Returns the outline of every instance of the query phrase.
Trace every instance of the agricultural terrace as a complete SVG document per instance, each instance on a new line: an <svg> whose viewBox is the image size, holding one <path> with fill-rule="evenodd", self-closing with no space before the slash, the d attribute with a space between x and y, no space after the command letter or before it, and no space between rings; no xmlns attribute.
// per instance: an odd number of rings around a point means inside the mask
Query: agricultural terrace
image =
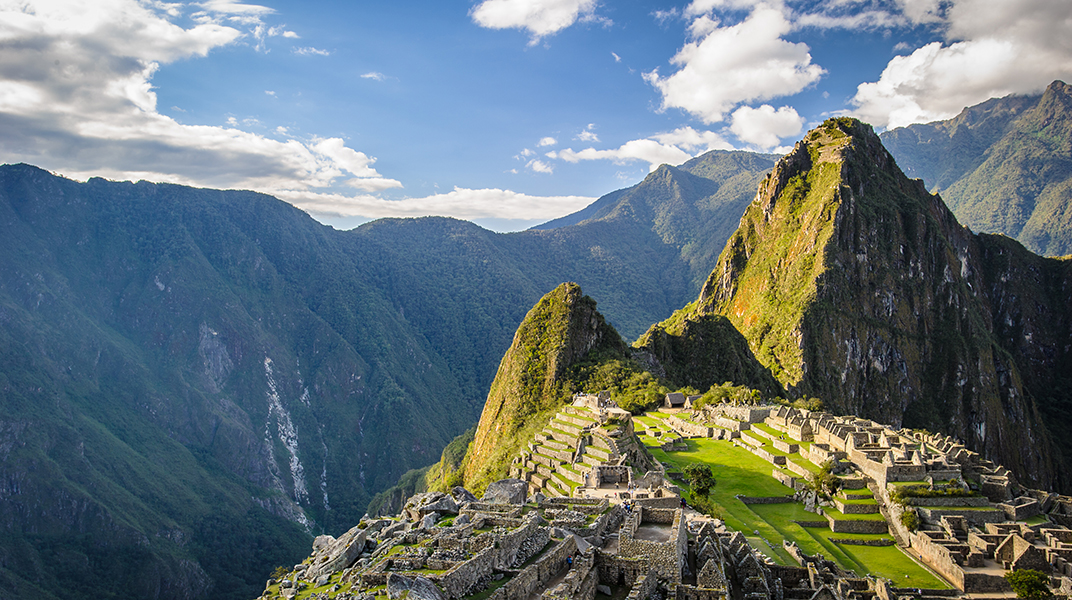
<svg viewBox="0 0 1072 600"><path fill-rule="evenodd" d="M889 534L834 533L826 526L813 526L819 522L826 522L823 516L807 511L802 503L796 501L773 504L745 504L736 496L765 497L791 497L795 491L773 478L775 469L793 475L783 468L777 467L730 440L699 438L686 440L687 450L664 452L660 447L671 430L663 421L666 415L661 413L648 413L634 419L638 436L652 454L667 467L667 471L679 474L688 463L701 463L711 466L716 483L706 494L712 510L730 528L744 533L751 544L779 564L796 565L782 545L783 540L794 542L807 554L821 554L861 576L869 574L890 579L898 586L931 589L949 589L948 584L895 546L872 546L848 544L840 540L893 540ZM767 439L755 434L750 442L777 456L782 456L810 472L817 473L821 469L798 453L789 454L775 449ZM851 490L840 498L845 503L874 503L869 490ZM882 519L880 514L843 514L831 507L823 511L840 519ZM687 483L679 478L673 482L694 495ZM784 437L783 433L772 430L768 432ZM761 429L767 426L760 424L752 426Z"/></svg>

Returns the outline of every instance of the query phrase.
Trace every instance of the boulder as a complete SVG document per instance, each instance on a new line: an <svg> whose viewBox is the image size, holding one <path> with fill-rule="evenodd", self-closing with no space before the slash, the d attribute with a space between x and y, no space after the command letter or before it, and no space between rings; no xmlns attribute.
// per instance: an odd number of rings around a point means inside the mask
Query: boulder
<svg viewBox="0 0 1072 600"><path fill-rule="evenodd" d="M542 503L546 500L546 496L540 492L536 492L531 499L531 503L532 502L538 505Z"/></svg>
<svg viewBox="0 0 1072 600"><path fill-rule="evenodd" d="M423 513L431 512L457 514L459 509L458 505L454 499L451 496L445 495L444 496L433 502L423 505L419 510Z"/></svg>
<svg viewBox="0 0 1072 600"><path fill-rule="evenodd" d="M344 569L353 564L363 551L367 537L367 530L354 527L337 539L325 545L313 553L311 564L306 570L305 577L314 580L322 575L328 575Z"/></svg>
<svg viewBox="0 0 1072 600"><path fill-rule="evenodd" d="M610 587L602 584L600 584L595 587L597 592L608 596L612 595L612 591L611 591Z"/></svg>
<svg viewBox="0 0 1072 600"><path fill-rule="evenodd" d="M428 492L414 495L408 500L403 508L403 512L408 520L418 521L431 512L448 513L457 514L458 510L458 506L452 497L441 492Z"/></svg>
<svg viewBox="0 0 1072 600"><path fill-rule="evenodd" d="M424 529L430 529L434 527L439 517L438 513L433 512L424 516L421 523L421 527Z"/></svg>
<svg viewBox="0 0 1072 600"><path fill-rule="evenodd" d="M527 496L528 483L522 480L513 478L509 478L494 482L488 486L482 499L483 502L498 504L524 504Z"/></svg>
<svg viewBox="0 0 1072 600"><path fill-rule="evenodd" d="M454 526L459 526L469 524L471 521L471 517L467 514L463 515L459 515L453 522Z"/></svg>
<svg viewBox="0 0 1072 600"><path fill-rule="evenodd" d="M451 495L455 502L460 505L463 504L478 501L477 497L466 489L460 486L455 486L451 491Z"/></svg>
<svg viewBox="0 0 1072 600"><path fill-rule="evenodd" d="M397 600L408 590L408 600L448 600L434 583L426 578L419 576L413 579L394 573L389 573L387 580L387 595L392 600Z"/></svg>

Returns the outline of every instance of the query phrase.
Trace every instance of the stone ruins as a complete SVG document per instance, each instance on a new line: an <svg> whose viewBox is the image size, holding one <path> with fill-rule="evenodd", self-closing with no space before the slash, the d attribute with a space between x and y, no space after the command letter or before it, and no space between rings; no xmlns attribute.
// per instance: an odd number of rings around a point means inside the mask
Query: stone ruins
<svg viewBox="0 0 1072 600"><path fill-rule="evenodd" d="M576 396L510 465L511 478L492 483L480 500L463 488L414 495L396 517L366 519L340 537L316 537L312 555L280 578L269 580L263 598L460 600L593 600L598 594L633 600L932 600L969 595L1014 596L1002 575L1010 569L1032 568L1048 574L1056 596L1069 596L1072 586L1072 498L1020 487L1010 473L947 437L891 428L867 420L777 406L707 405L698 410L674 409L644 431L671 452L687 438L708 437L727 440L772 463L772 475L803 497L835 533L891 533L899 546L950 583L954 590L901 589L895 582L843 569L821 555L807 555L789 541L783 547L797 564L779 565L749 545L742 532L730 531L722 522L687 508L664 470L634 434L634 419L604 394ZM797 453L837 474L842 489L821 503L808 485L814 473L785 457ZM744 502L779 502L780 498L740 498Z"/></svg>

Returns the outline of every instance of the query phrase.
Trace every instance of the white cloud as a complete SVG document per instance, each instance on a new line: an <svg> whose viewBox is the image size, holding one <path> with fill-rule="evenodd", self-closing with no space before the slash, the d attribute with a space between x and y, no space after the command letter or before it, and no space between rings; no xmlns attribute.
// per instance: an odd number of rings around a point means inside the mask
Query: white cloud
<svg viewBox="0 0 1072 600"><path fill-rule="evenodd" d="M532 159L525 165L529 168L538 173L551 174L553 173L553 166L546 163L538 159Z"/></svg>
<svg viewBox="0 0 1072 600"><path fill-rule="evenodd" d="M661 143L651 139L639 139L627 142L617 149L601 150L590 148L575 151L571 149L566 149L547 155L551 158L555 158L572 163L591 160L611 160L618 164L630 161L637 160L648 162L652 171L662 164L679 164L693 157L679 148Z"/></svg>
<svg viewBox="0 0 1072 600"><path fill-rule="evenodd" d="M675 73L663 78L657 70L644 74L645 79L662 93L662 108L680 108L698 117L705 123L721 122L733 107L741 103L795 94L818 80L825 70L813 63L806 44L789 42L782 38L791 31L792 25L780 9L761 3L739 24L724 26L708 14L701 14L690 24L690 30L696 39L685 44L670 61L679 67ZM710 2L694 9L700 11L720 3Z"/></svg>
<svg viewBox="0 0 1072 600"><path fill-rule="evenodd" d="M400 186L399 182L384 178L371 167L374 159L347 147L339 138L279 141L238 129L263 126L257 120L227 117L226 126L184 125L158 112L151 79L161 64L204 55L216 48L232 44L250 35L223 23L234 19L242 23L272 14L271 9L237 2L205 1L193 27L185 28L172 22L177 9L129 0L86 0L61 3L34 3L31 11L10 3L0 4L0 140L0 162L28 162L77 178L101 176L117 179L146 179L212 187L301 192L333 187L337 181L350 176L349 186L380 189Z"/></svg>
<svg viewBox="0 0 1072 600"><path fill-rule="evenodd" d="M537 146L540 147L552 146L557 144L557 140L554 138L549 136L541 138L537 143Z"/></svg>
<svg viewBox="0 0 1072 600"><path fill-rule="evenodd" d="M620 63L621 61L621 57L617 54L615 52L611 52L611 54L615 61L616 62Z"/></svg>
<svg viewBox="0 0 1072 600"><path fill-rule="evenodd" d="M327 50L318 49L314 47L298 47L293 50L293 52L299 55L306 56L330 56L331 52Z"/></svg>
<svg viewBox="0 0 1072 600"><path fill-rule="evenodd" d="M900 0L906 17L917 23L938 23L945 36L944 42L933 42L917 49L910 54L892 58L877 81L860 84L853 102L856 106L855 115L879 127L894 127L952 117L965 107L996 97L1017 93L1036 93L1053 80L1072 78L1072 14L1066 2L1041 0Z"/></svg>
<svg viewBox="0 0 1072 600"><path fill-rule="evenodd" d="M598 142L599 140L598 135L593 130L595 125L591 123L586 126L586 128L576 135L573 139L586 142Z"/></svg>
<svg viewBox="0 0 1072 600"><path fill-rule="evenodd" d="M276 92L271 90L265 90L265 94L272 97L276 97Z"/></svg>
<svg viewBox="0 0 1072 600"><path fill-rule="evenodd" d="M741 140L764 150L778 146L782 138L798 135L803 128L804 120L793 107L783 106L776 110L771 105L765 104L757 108L742 106L733 113L730 130Z"/></svg>
<svg viewBox="0 0 1072 600"><path fill-rule="evenodd" d="M688 126L684 126L667 133L657 134L651 138L665 144L675 146L691 152L706 151L715 149L732 150L733 146L720 135L711 131L698 131Z"/></svg>
<svg viewBox="0 0 1072 600"><path fill-rule="evenodd" d="M283 33L283 37L286 38L295 39L299 39L300 37L296 32L292 31L286 31Z"/></svg>
<svg viewBox="0 0 1072 600"><path fill-rule="evenodd" d="M361 78L371 79L377 81L383 81L387 78L383 73L372 71L374 72L369 72L361 75Z"/></svg>
<svg viewBox="0 0 1072 600"><path fill-rule="evenodd" d="M657 134L645 139L632 140L615 149L598 150L594 148L588 148L576 151L571 148L546 153L547 157L573 163L592 160L610 160L618 164L639 160L648 162L650 170L654 170L662 164L678 165L692 158L696 154L714 149L730 150L734 147L716 133L709 131L697 131L690 127L682 127L670 132Z"/></svg>
<svg viewBox="0 0 1072 600"><path fill-rule="evenodd" d="M470 189L455 187L451 192L419 198L409 198L401 200L385 200L371 195L349 196L338 194L292 191L281 191L277 193L279 197L309 212L340 217L358 216L370 218L391 217L447 216L469 220L495 218L546 220L574 212L593 202L596 198L579 196L533 196L502 189Z"/></svg>
<svg viewBox="0 0 1072 600"><path fill-rule="evenodd" d="M474 22L485 28L500 29L515 28L528 30L532 36L529 44L535 44L542 38L555 33L572 25L579 20L586 21L599 20L594 14L596 0L485 0L470 10L470 15Z"/></svg>

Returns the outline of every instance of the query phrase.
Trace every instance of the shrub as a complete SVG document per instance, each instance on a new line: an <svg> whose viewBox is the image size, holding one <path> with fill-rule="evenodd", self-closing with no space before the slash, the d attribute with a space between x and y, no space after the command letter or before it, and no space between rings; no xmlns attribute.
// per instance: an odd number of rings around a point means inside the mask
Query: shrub
<svg viewBox="0 0 1072 600"><path fill-rule="evenodd" d="M823 493L831 495L837 492L840 485L840 481L837 476L833 474L834 461L829 460L820 465L820 471L811 476L810 485L812 489L818 493Z"/></svg>
<svg viewBox="0 0 1072 600"><path fill-rule="evenodd" d="M913 509L907 509L900 515L900 521L902 525L910 531L915 531L919 528L920 520L917 512Z"/></svg>
<svg viewBox="0 0 1072 600"><path fill-rule="evenodd" d="M1053 594L1049 588L1049 577L1040 571L1032 569L1021 569L1003 575L1019 598L1027 600L1042 600L1053 598Z"/></svg>

